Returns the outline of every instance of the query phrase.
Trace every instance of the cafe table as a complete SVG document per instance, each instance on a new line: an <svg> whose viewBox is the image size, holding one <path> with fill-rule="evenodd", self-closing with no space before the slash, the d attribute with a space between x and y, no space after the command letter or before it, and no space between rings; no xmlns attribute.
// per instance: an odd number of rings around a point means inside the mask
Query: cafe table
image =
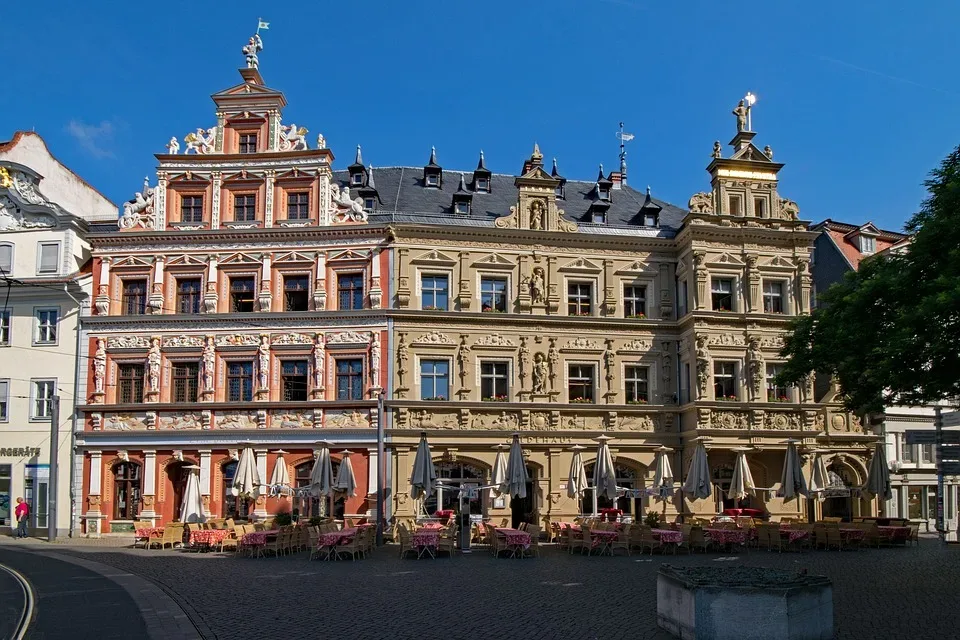
<svg viewBox="0 0 960 640"><path fill-rule="evenodd" d="M318 553L323 554L323 559L327 560L332 557L337 558L336 550L337 546L351 541L357 535L358 531L357 526L336 531L319 534L317 545Z"/></svg>
<svg viewBox="0 0 960 640"><path fill-rule="evenodd" d="M199 548L210 548L221 543L231 532L225 529L205 529L190 532L189 541L191 545L195 545Z"/></svg>
<svg viewBox="0 0 960 640"><path fill-rule="evenodd" d="M530 547L532 540L529 533L517 529L507 528L496 528L496 532L504 537L507 548L511 553L511 557L524 557L526 550Z"/></svg>
<svg viewBox="0 0 960 640"><path fill-rule="evenodd" d="M910 528L906 526L878 526L877 528L880 536L891 542L905 542L909 540L910 536Z"/></svg>
<svg viewBox="0 0 960 640"><path fill-rule="evenodd" d="M418 559L426 555L435 559L439 544L440 534L439 530L421 530L416 532L412 536L412 542L414 547L418 552Z"/></svg>
<svg viewBox="0 0 960 640"><path fill-rule="evenodd" d="M714 543L726 545L735 544L745 544L747 537L747 532L743 529L722 529L708 528L704 530L706 534Z"/></svg>

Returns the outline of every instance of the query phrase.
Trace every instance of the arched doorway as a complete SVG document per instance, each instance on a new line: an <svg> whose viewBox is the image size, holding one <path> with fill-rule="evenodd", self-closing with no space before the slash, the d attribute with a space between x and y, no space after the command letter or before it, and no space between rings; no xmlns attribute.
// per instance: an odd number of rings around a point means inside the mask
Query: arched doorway
<svg viewBox="0 0 960 640"><path fill-rule="evenodd" d="M438 485L436 491L424 502L424 510L429 515L439 510L451 510L460 513L460 493L459 488L461 484L467 489L480 487L487 483L488 470L475 463L443 461L435 464L437 475ZM470 514L482 515L484 511L484 505L481 495L478 491L475 498L464 500L464 504L469 506Z"/></svg>
<svg viewBox="0 0 960 640"><path fill-rule="evenodd" d="M632 516L635 520L639 519L649 506L649 497L644 494L640 497L619 496L616 500L611 500L603 496L597 496L595 490L591 487L584 491L581 497L580 512L584 515L597 515L600 509L609 508L616 508L621 510L625 516ZM615 462L616 483L617 487L632 490L641 490L645 488L644 481L644 474L631 467ZM585 474L591 484L594 472L594 462L585 465Z"/></svg>
<svg viewBox="0 0 960 640"><path fill-rule="evenodd" d="M712 481L714 486L715 502L717 513L721 513L726 509L753 509L764 510L765 506L762 500L753 494L748 494L742 499L729 499L728 494L733 476L733 465L723 464L713 468ZM759 483L757 475L754 475L754 481ZM755 473L751 464L751 474Z"/></svg>
<svg viewBox="0 0 960 640"><path fill-rule="evenodd" d="M171 508L170 517L171 520L179 520L183 498L190 471L183 468L188 465L195 463L185 460L173 462L167 465L165 470L168 487L167 500L167 508Z"/></svg>
<svg viewBox="0 0 960 640"><path fill-rule="evenodd" d="M341 495L330 497L306 495L299 499L299 518L322 517L328 516L338 519L343 519L345 512L345 497ZM294 487L302 489L310 486L313 467L316 461L308 461L296 466L294 474ZM339 471L340 461L331 458L332 478L335 479Z"/></svg>
<svg viewBox="0 0 960 640"><path fill-rule="evenodd" d="M822 504L822 517L838 517L850 522L853 516L853 500L851 488L855 485L856 479L849 467L838 461L834 461L828 467L828 484L826 489L823 493L825 499Z"/></svg>
<svg viewBox="0 0 960 640"><path fill-rule="evenodd" d="M252 500L246 497L234 495L231 490L236 473L238 464L238 460L230 460L221 466L223 482L222 491L223 500L221 514L223 518L232 518L236 520L244 520L248 519L251 509Z"/></svg>
<svg viewBox="0 0 960 640"><path fill-rule="evenodd" d="M538 517L538 505L536 492L538 485L539 469L527 464L526 469L528 480L526 487L526 496L522 498L512 497L510 503L512 527L517 529L521 523L536 524Z"/></svg>

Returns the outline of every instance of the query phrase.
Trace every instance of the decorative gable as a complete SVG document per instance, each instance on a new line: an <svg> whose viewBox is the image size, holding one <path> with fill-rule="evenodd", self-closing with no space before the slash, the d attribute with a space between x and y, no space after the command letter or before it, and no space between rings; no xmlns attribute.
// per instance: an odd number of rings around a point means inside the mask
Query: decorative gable
<svg viewBox="0 0 960 640"><path fill-rule="evenodd" d="M656 274L657 271L645 262L638 260L616 272L617 275L647 275Z"/></svg>
<svg viewBox="0 0 960 640"><path fill-rule="evenodd" d="M369 251L357 251L349 249L335 254L328 258L328 261L332 262L343 261L366 261L369 257Z"/></svg>
<svg viewBox="0 0 960 640"><path fill-rule="evenodd" d="M543 156L536 144L532 155L525 163L522 175L514 180L519 192L518 203L511 207L508 215L496 219L495 227L505 229L520 229L536 231L549 231L576 232L578 225L564 218L564 211L558 208L556 202L556 193L561 181L547 173L542 166Z"/></svg>
<svg viewBox="0 0 960 640"><path fill-rule="evenodd" d="M112 268L129 267L148 267L152 266L152 262L150 258L138 256L130 256L117 260L112 263Z"/></svg>
<svg viewBox="0 0 960 640"><path fill-rule="evenodd" d="M313 255L301 252L292 251L292 252L281 253L274 258L274 263L311 263L315 262L315 258Z"/></svg>
<svg viewBox="0 0 960 640"><path fill-rule="evenodd" d="M236 253L219 260L219 265L240 264L246 264L261 265L262 261L260 259L248 254L242 253Z"/></svg>
<svg viewBox="0 0 960 640"><path fill-rule="evenodd" d="M509 269L513 269L515 265L514 262L497 253L491 253L478 260L473 263L473 267Z"/></svg>
<svg viewBox="0 0 960 640"><path fill-rule="evenodd" d="M598 273L602 270L601 266L591 261L584 258L579 258L560 267L558 271L565 272L587 273L594 274Z"/></svg>
<svg viewBox="0 0 960 640"><path fill-rule="evenodd" d="M771 270L793 271L797 268L796 264L780 255L777 255L760 265L761 268Z"/></svg>
<svg viewBox="0 0 960 640"><path fill-rule="evenodd" d="M194 255L188 254L184 255L171 257L166 262L166 266L200 265L206 265L206 260Z"/></svg>
<svg viewBox="0 0 960 640"><path fill-rule="evenodd" d="M455 259L443 253L436 250L434 250L423 254L410 261L414 264L423 264L449 266L453 266L457 263Z"/></svg>
<svg viewBox="0 0 960 640"><path fill-rule="evenodd" d="M729 253L724 253L707 262L707 266L730 267L742 268L746 265L743 261Z"/></svg>

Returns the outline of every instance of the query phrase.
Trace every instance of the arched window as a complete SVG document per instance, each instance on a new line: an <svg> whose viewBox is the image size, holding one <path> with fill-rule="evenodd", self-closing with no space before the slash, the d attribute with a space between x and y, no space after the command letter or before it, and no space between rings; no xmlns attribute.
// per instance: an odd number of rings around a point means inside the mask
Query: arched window
<svg viewBox="0 0 960 640"><path fill-rule="evenodd" d="M118 520L132 520L137 517L141 495L141 466L133 462L120 462L113 467L114 481L114 507L113 519Z"/></svg>
<svg viewBox="0 0 960 640"><path fill-rule="evenodd" d="M223 477L222 490L223 499L222 504L222 517L227 518L241 519L244 520L249 517L251 499L240 496L233 495L231 489L238 465L238 461L232 460L223 464L221 468Z"/></svg>
<svg viewBox="0 0 960 640"><path fill-rule="evenodd" d="M432 496L425 501L424 508L427 514L431 515L440 510L451 510L459 512L460 500L459 484L478 487L484 485L487 472L478 466L469 463L451 462L441 462L436 465L438 481L442 481L447 487L439 486ZM470 512L474 514L483 514L483 501L479 499L470 500Z"/></svg>
<svg viewBox="0 0 960 640"><path fill-rule="evenodd" d="M330 516L341 520L345 513L345 498L341 495L337 495L331 506L331 497L315 496L302 497L299 509L301 518L318 517L325 517ZM310 486L310 479L315 461L302 463L295 467L295 476L294 480L296 488L304 488ZM341 463L336 460L331 460L332 477L335 481Z"/></svg>
<svg viewBox="0 0 960 640"><path fill-rule="evenodd" d="M585 515L597 515L600 509L614 507L622 510L624 515L634 514L638 517L643 513L647 497L635 498L623 496L617 498L615 502L603 496L597 496L592 486L593 482L594 462L585 466L586 476L591 487L584 491L581 498L581 513ZM644 489L643 478L638 478L635 470L624 465L615 464L616 482L617 487L627 489Z"/></svg>

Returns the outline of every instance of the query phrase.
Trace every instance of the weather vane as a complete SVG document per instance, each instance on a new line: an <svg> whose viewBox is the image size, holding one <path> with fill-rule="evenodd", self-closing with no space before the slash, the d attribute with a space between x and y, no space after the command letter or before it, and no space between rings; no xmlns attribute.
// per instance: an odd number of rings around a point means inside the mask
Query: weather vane
<svg viewBox="0 0 960 640"><path fill-rule="evenodd" d="M269 23L258 18L258 26L254 36L251 37L246 45L242 48L242 52L245 56L247 68L259 69L259 63L257 53L263 49L263 43L259 34L260 30L269 30Z"/></svg>
<svg viewBox="0 0 960 640"><path fill-rule="evenodd" d="M624 122L619 122L619 130L616 135L620 142L620 155L619 153L621 179L625 183L627 171L626 156L625 143L630 141L635 138L634 134L624 132Z"/></svg>

